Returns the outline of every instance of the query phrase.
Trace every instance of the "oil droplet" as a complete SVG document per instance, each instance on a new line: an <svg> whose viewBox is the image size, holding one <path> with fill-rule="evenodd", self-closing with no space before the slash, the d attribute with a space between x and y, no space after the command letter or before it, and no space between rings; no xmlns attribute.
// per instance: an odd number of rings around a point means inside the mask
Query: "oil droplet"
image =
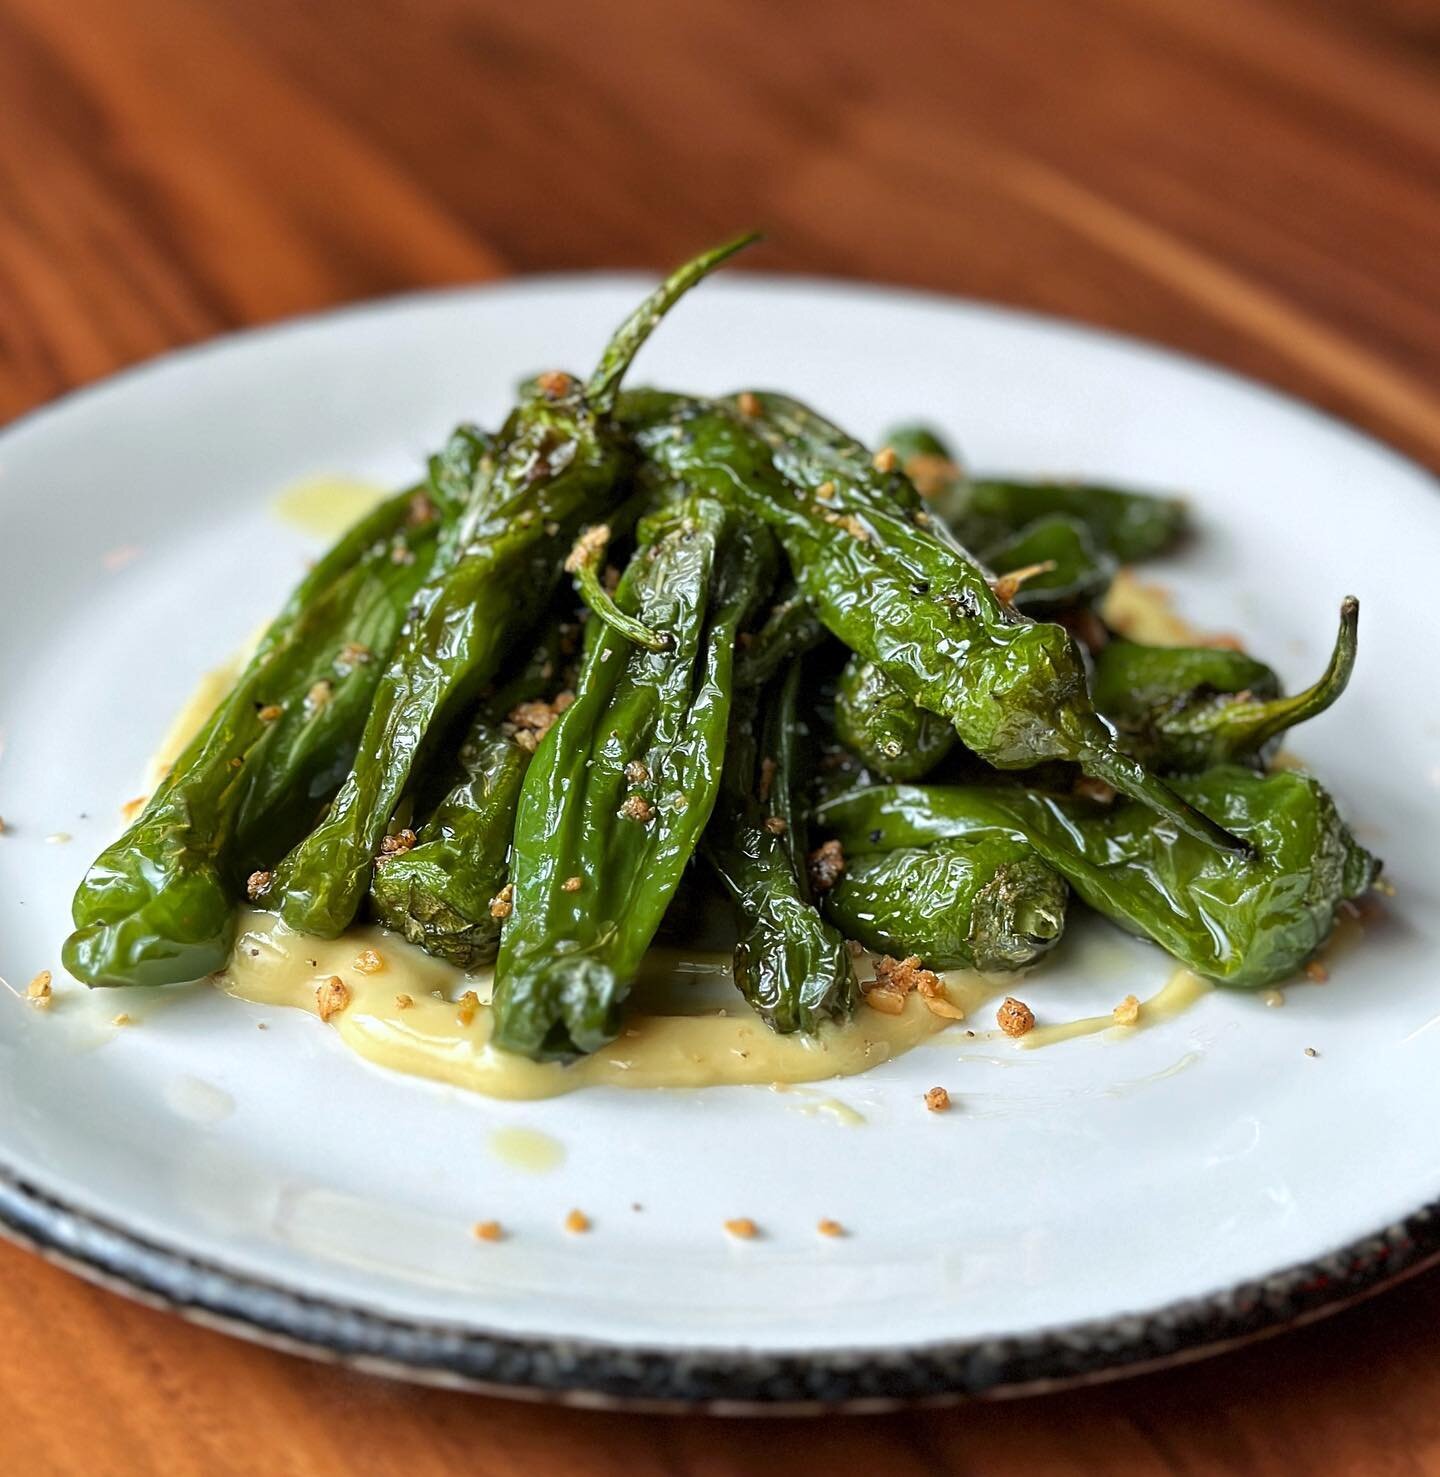
<svg viewBox="0 0 1440 1477"><path fill-rule="evenodd" d="M496 1130L490 1136L488 1144L491 1153L507 1166L534 1174L550 1173L562 1164L566 1156L565 1146L553 1137L537 1130L516 1126Z"/></svg>
<svg viewBox="0 0 1440 1477"><path fill-rule="evenodd" d="M330 474L319 474L296 481L277 496L272 506L275 515L294 528L316 537L331 538L338 536L361 517L372 510L386 494L384 490L359 479Z"/></svg>
<svg viewBox="0 0 1440 1477"><path fill-rule="evenodd" d="M181 1074L167 1083L164 1092L166 1104L180 1117L196 1123L208 1125L218 1123L231 1115L235 1108L235 1099L220 1087L188 1074Z"/></svg>

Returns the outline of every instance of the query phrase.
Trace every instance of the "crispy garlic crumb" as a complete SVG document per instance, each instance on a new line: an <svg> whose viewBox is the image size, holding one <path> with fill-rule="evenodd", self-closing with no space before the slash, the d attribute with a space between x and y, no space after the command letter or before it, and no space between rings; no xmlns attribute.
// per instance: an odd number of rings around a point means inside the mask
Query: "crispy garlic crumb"
<svg viewBox="0 0 1440 1477"><path fill-rule="evenodd" d="M573 575L578 572L593 559L598 559L608 545L611 535L609 524L597 524L586 528L579 536L566 558L564 565L565 572Z"/></svg>
<svg viewBox="0 0 1440 1477"><path fill-rule="evenodd" d="M390 555L391 562L398 566L409 566L415 562L415 555L398 534L392 543Z"/></svg>
<svg viewBox="0 0 1440 1477"><path fill-rule="evenodd" d="M727 1219L723 1224L727 1233L738 1239L755 1239L759 1233L759 1228L752 1218L745 1217Z"/></svg>
<svg viewBox="0 0 1440 1477"><path fill-rule="evenodd" d="M766 831L777 837L785 834L788 828L787 823L781 816L770 816L765 819L764 824Z"/></svg>
<svg viewBox="0 0 1440 1477"><path fill-rule="evenodd" d="M582 1234L588 1232L592 1226L591 1220L585 1213L578 1209L572 1209L565 1218L564 1227L566 1231L575 1234Z"/></svg>
<svg viewBox="0 0 1440 1477"><path fill-rule="evenodd" d="M263 869L252 872L249 876L246 883L246 893L249 901L257 901L267 890L273 878L273 871Z"/></svg>
<svg viewBox="0 0 1440 1477"><path fill-rule="evenodd" d="M852 957L858 958L863 955L866 951L865 945L860 941L856 939L845 939L845 946Z"/></svg>
<svg viewBox="0 0 1440 1477"><path fill-rule="evenodd" d="M413 527L427 525L435 521L436 515L435 505L423 488L411 494L407 506L407 522Z"/></svg>
<svg viewBox="0 0 1440 1477"><path fill-rule="evenodd" d="M258 720L267 723L274 722L283 716L284 709L281 705L272 703L260 707L257 713Z"/></svg>
<svg viewBox="0 0 1440 1477"><path fill-rule="evenodd" d="M0 817L0 835L5 834L7 828L3 818L4 817Z"/></svg>
<svg viewBox="0 0 1440 1477"><path fill-rule="evenodd" d="M846 862L841 842L832 838L810 852L807 861L810 882L815 892L824 893L834 887L846 869Z"/></svg>
<svg viewBox="0 0 1440 1477"><path fill-rule="evenodd" d="M1316 1058L1320 1055L1317 1049L1309 1046L1304 1048L1304 1053L1307 1057Z"/></svg>
<svg viewBox="0 0 1440 1477"><path fill-rule="evenodd" d="M1071 791L1077 796L1108 805L1114 802L1118 793L1113 786L1102 780L1090 776L1082 775L1075 782Z"/></svg>
<svg viewBox="0 0 1440 1477"><path fill-rule="evenodd" d="M741 393L737 398L737 404L740 414L748 418L758 417L762 412L762 406L758 396L751 392L747 391Z"/></svg>
<svg viewBox="0 0 1440 1477"><path fill-rule="evenodd" d="M1312 959L1305 964L1304 973L1311 982L1318 983L1327 982L1330 978L1328 969L1319 959Z"/></svg>
<svg viewBox="0 0 1440 1477"><path fill-rule="evenodd" d="M356 667L370 662L373 655L370 648L361 643L352 641L346 643L341 649L336 659L338 667L347 673Z"/></svg>
<svg viewBox="0 0 1440 1477"><path fill-rule="evenodd" d="M133 819L147 804L148 796L141 795L126 801L120 808L122 818L128 821Z"/></svg>
<svg viewBox="0 0 1440 1477"><path fill-rule="evenodd" d="M1272 1008L1277 1008L1285 1005L1285 997L1282 991L1275 989L1271 989L1265 993L1263 998L1266 1006Z"/></svg>
<svg viewBox="0 0 1440 1477"><path fill-rule="evenodd" d="M569 393L575 384L572 376L563 371L552 370L543 372L537 376L536 382L539 388L550 398L559 398Z"/></svg>
<svg viewBox="0 0 1440 1477"><path fill-rule="evenodd" d="M1395 885L1390 879L1382 876L1376 879L1372 886L1372 890L1385 897L1392 898L1398 894Z"/></svg>
<svg viewBox="0 0 1440 1477"><path fill-rule="evenodd" d="M528 752L534 752L541 740L555 721L574 701L574 692L565 691L557 695L552 701L532 700L519 704L508 713L500 730Z"/></svg>
<svg viewBox="0 0 1440 1477"><path fill-rule="evenodd" d="M888 1015L901 1015L905 1008L905 998L902 992L890 986L875 986L864 992L865 1003L871 1008Z"/></svg>
<svg viewBox="0 0 1440 1477"><path fill-rule="evenodd" d="M928 997L934 998L943 992L943 984L935 973L923 967L918 956L912 955L898 960L891 956L879 956L874 964L876 984L881 987L895 989L903 995L915 990Z"/></svg>
<svg viewBox="0 0 1440 1477"><path fill-rule="evenodd" d="M961 477L961 468L952 460L942 455L930 453L916 453L905 460L905 472L923 498L933 498Z"/></svg>
<svg viewBox="0 0 1440 1477"><path fill-rule="evenodd" d="M399 993L394 998L394 1005L399 1010L403 1010L411 1008L414 1004L413 997L407 993Z"/></svg>
<svg viewBox="0 0 1440 1477"><path fill-rule="evenodd" d="M886 446L877 451L872 458L873 465L876 470L886 474L892 472L896 469L899 460L896 453L892 447Z"/></svg>
<svg viewBox="0 0 1440 1477"><path fill-rule="evenodd" d="M777 761L772 757L766 756L761 760L758 789L758 798L762 804L767 803L771 795L778 768Z"/></svg>
<svg viewBox="0 0 1440 1477"><path fill-rule="evenodd" d="M377 863L382 864L413 849L417 843L417 835L412 829L403 828L399 831L387 835L382 839L379 853L376 859Z"/></svg>
<svg viewBox="0 0 1440 1477"><path fill-rule="evenodd" d="M927 1109L932 1112L941 1112L948 1111L951 1106L951 1100L947 1089L941 1086L931 1087L925 1094L924 1099Z"/></svg>
<svg viewBox="0 0 1440 1477"><path fill-rule="evenodd" d="M997 1011L997 1022L1001 1030L1008 1036L1018 1038L1028 1033L1035 1026L1035 1015L1027 1004L1013 997L1006 997Z"/></svg>
<svg viewBox="0 0 1440 1477"><path fill-rule="evenodd" d="M816 489L816 497L821 500L828 501L834 498L836 490L834 482L827 480L819 485Z"/></svg>
<svg viewBox="0 0 1440 1477"><path fill-rule="evenodd" d="M513 911L513 903L514 887L512 883L506 883L495 897L491 900L489 909L491 917L502 920L508 918Z"/></svg>
<svg viewBox="0 0 1440 1477"><path fill-rule="evenodd" d="M475 1239L488 1242L497 1242L503 1239L505 1234L501 1224L495 1220L476 1222L472 1228L472 1234Z"/></svg>
<svg viewBox="0 0 1440 1477"><path fill-rule="evenodd" d="M579 891L583 885L583 877L576 875L567 878L562 885L562 890L568 893L573 893Z"/></svg>
<svg viewBox="0 0 1440 1477"><path fill-rule="evenodd" d="M1114 1007L1112 1014L1116 1023L1125 1026L1133 1026L1138 1023L1140 1015L1140 1002L1134 994L1130 994Z"/></svg>
<svg viewBox="0 0 1440 1477"><path fill-rule="evenodd" d="M647 798L639 794L631 794L621 805L618 812L621 817L647 824L654 816L654 807Z"/></svg>
<svg viewBox="0 0 1440 1477"><path fill-rule="evenodd" d="M305 696L305 706L307 711L314 711L324 707L330 702L333 695L333 684L327 679L321 679L312 685Z"/></svg>
<svg viewBox="0 0 1440 1477"><path fill-rule="evenodd" d="M367 947L359 952L354 961L353 966L357 972L368 975L380 972L384 967L384 959L375 949Z"/></svg>
<svg viewBox="0 0 1440 1477"><path fill-rule="evenodd" d="M859 517L852 513L841 514L828 511L824 516L826 521L842 529L856 539L863 542L870 539L870 531Z"/></svg>
<svg viewBox="0 0 1440 1477"><path fill-rule="evenodd" d="M339 976L331 976L316 985L315 992L317 1012L322 1022L328 1022L332 1017L345 1009L351 999L348 987Z"/></svg>
<svg viewBox="0 0 1440 1477"><path fill-rule="evenodd" d="M464 992L457 1003L457 1020L462 1027L467 1027L471 1025L478 1010L480 1002L477 993L471 989Z"/></svg>
<svg viewBox="0 0 1440 1477"><path fill-rule="evenodd" d="M921 992L924 1004L931 1013L946 1019L961 1020L965 1019L965 1013L963 1009L952 1002L943 991L943 983L940 994L931 996Z"/></svg>
<svg viewBox="0 0 1440 1477"><path fill-rule="evenodd" d="M48 970L42 970L34 976L27 986L26 996L31 1005L38 1009L48 1009L53 1001L52 973Z"/></svg>
<svg viewBox="0 0 1440 1477"><path fill-rule="evenodd" d="M133 1019L128 1013L122 1012L112 1017L112 1025L119 1027L126 1027L135 1023Z"/></svg>
<svg viewBox="0 0 1440 1477"><path fill-rule="evenodd" d="M827 1217L819 1219L816 1229L820 1235L832 1238L845 1237L846 1231L842 1224L835 1220Z"/></svg>
<svg viewBox="0 0 1440 1477"><path fill-rule="evenodd" d="M638 758L628 762L624 767L623 774L628 783L632 785L641 785L650 779L650 771L646 763Z"/></svg>

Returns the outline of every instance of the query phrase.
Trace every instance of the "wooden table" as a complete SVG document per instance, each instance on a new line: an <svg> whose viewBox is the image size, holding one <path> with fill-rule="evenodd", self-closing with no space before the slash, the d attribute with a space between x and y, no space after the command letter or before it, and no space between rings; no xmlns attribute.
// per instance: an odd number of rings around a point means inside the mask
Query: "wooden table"
<svg viewBox="0 0 1440 1477"><path fill-rule="evenodd" d="M1295 391L1440 466L1440 19L1428 0L984 0L813 6L762 0L662 5L616 0L586 9L470 0L0 0L0 420L141 358L241 325L407 288L555 268L661 265L752 221L772 234L752 265L920 284L1070 315L1166 341ZM536 1408L384 1383L238 1343L90 1288L13 1249L0 1249L0 1471L41 1474L523 1473L954 1472L1440 1472L1440 1274L1426 1277L1327 1323L1204 1365L1026 1402L878 1419L724 1424Z"/></svg>

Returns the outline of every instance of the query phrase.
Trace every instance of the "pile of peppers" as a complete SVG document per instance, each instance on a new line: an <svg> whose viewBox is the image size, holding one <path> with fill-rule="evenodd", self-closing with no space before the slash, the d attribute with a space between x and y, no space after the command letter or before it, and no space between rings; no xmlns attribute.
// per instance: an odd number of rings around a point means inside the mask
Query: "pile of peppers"
<svg viewBox="0 0 1440 1477"><path fill-rule="evenodd" d="M1020 970L1058 945L1075 898L1215 982L1253 989L1290 977L1326 942L1341 907L1373 885L1379 872L1315 777L1270 763L1283 733L1325 711L1344 692L1355 663L1358 605L1346 599L1331 660L1311 687L1287 697L1269 666L1234 648L1144 646L1107 628L1101 602L1117 568L1167 551L1188 532L1182 502L1126 488L969 476L934 430L897 426L872 450L798 399L754 390L719 399L621 386L636 352L682 295L753 238L741 237L682 265L619 328L588 378L553 370L530 381L497 431L462 426L430 461L424 481L384 501L315 564L265 634L238 680L126 833L101 854L76 893L65 967L90 986L170 985L224 968L245 906L274 910L289 929L329 938L368 918L467 972L493 965L494 1044L538 1060L572 1060L615 1039L642 959L663 922L706 887L728 898L735 920L734 980L752 1009L776 1032L815 1033L857 1009L856 944L933 969Z"/></svg>

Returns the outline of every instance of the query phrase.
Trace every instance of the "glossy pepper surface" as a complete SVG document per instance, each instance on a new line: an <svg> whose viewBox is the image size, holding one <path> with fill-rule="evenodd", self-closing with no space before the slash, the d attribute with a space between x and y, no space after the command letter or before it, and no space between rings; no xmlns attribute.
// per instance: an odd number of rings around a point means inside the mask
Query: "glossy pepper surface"
<svg viewBox="0 0 1440 1477"><path fill-rule="evenodd" d="M857 939L874 951L899 957L915 954L932 969L972 968L984 971L1015 970L1031 964L1056 944L1063 933L1068 889L1063 879L1020 838L997 832L850 858L842 878L824 898L825 913L846 936Z"/></svg>
<svg viewBox="0 0 1440 1477"><path fill-rule="evenodd" d="M1085 525L1069 515L1053 514L1038 518L996 543L979 547L981 561L998 576L1017 575L1017 584L1008 601L1017 609L1038 618L1099 600L1114 578L1116 566L1112 557L1097 547Z"/></svg>
<svg viewBox="0 0 1440 1477"><path fill-rule="evenodd" d="M1092 686L1098 708L1118 729L1121 743L1145 763L1166 772L1196 771L1226 762L1262 762L1284 732L1326 711L1344 691L1353 672L1357 649L1359 603L1352 596L1342 604L1339 633L1326 670L1312 686L1293 696L1281 696L1279 680L1269 667L1240 652L1220 649L1150 647L1127 641L1110 641L1095 656Z"/></svg>
<svg viewBox="0 0 1440 1477"><path fill-rule="evenodd" d="M599 619L587 623L585 656L573 703L560 715L538 748L523 785L511 861L511 895L496 968L493 1039L499 1047L539 1059L563 1059L604 1046L618 1031L620 1006L705 827L718 794L732 694L735 638L769 592L777 568L772 538L763 527L713 499L686 498L641 523L638 546L614 594L620 609L671 639L662 652L637 646Z"/></svg>
<svg viewBox="0 0 1440 1477"><path fill-rule="evenodd" d="M1184 794L1255 843L1256 856L1245 862L1219 855L1132 802L1107 809L1084 801L996 787L894 786L854 792L820 807L815 822L836 832L849 855L1001 833L1023 839L1068 882L1086 903L1130 931L1150 938L1193 971L1223 984L1251 988L1274 984L1295 973L1330 935L1339 904L1364 892L1374 881L1381 865L1350 834L1327 791L1308 773L1285 771L1262 775L1232 765L1176 780Z"/></svg>
<svg viewBox="0 0 1440 1477"><path fill-rule="evenodd" d="M1221 850L1244 851L1244 846L1113 745L1110 732L1091 706L1081 656L1068 634L1058 626L1031 622L997 597L983 571L928 513L901 472L878 468L864 448L813 412L782 395L749 393L722 407L648 391L633 396L623 410L646 456L715 495L737 501L771 524L784 546L794 577L832 633L877 668L916 705L949 719L968 748L997 768L1024 768L1049 758L1076 759L1091 773L1169 816L1182 828Z"/></svg>
<svg viewBox="0 0 1440 1477"><path fill-rule="evenodd" d="M295 930L333 938L352 921L369 886L373 861L427 735L455 718L495 674L510 647L546 605L582 525L603 518L622 496L628 463L627 449L610 416L625 368L673 302L751 237L704 254L675 272L619 328L587 385L558 372L538 377L497 437L493 451L479 460L475 487L459 522L454 558L417 596L417 612L378 687L356 760L324 821L277 867L266 899Z"/></svg>
<svg viewBox="0 0 1440 1477"><path fill-rule="evenodd" d="M852 654L841 674L835 696L835 729L842 742L875 774L889 781L918 779L931 771L953 748L958 739L954 727L941 717L918 706L870 661Z"/></svg>
<svg viewBox="0 0 1440 1477"><path fill-rule="evenodd" d="M857 987L850 956L840 935L815 908L807 876L805 818L796 796L800 766L797 698L802 668L797 664L761 694L751 690L737 693L731 717L720 798L704 839L704 851L735 906L741 931L734 955L734 981L753 1009L778 1033L815 1032L824 1022L845 1020L854 1009Z"/></svg>
<svg viewBox="0 0 1440 1477"><path fill-rule="evenodd" d="M435 558L438 525L433 506L414 489L388 499L354 526L315 564L266 631L236 683L175 763L137 819L93 864L74 897L72 934L62 950L65 968L89 985L160 985L194 980L221 967L228 958L246 879L276 847L291 844L309 825L350 766L379 674L399 636L409 605Z"/></svg>

